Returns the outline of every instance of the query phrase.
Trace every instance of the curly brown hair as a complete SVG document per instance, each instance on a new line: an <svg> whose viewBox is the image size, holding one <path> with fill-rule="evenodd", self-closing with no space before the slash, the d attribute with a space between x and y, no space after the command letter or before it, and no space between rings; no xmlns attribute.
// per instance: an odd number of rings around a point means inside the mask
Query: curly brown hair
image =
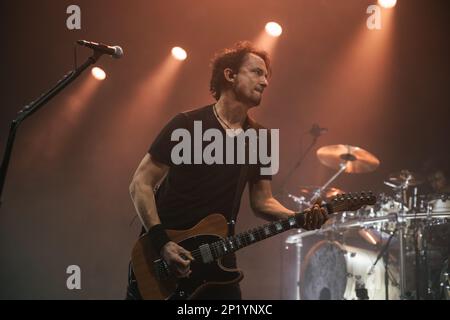
<svg viewBox="0 0 450 320"><path fill-rule="evenodd" d="M240 41L235 44L234 47L224 49L216 53L211 63L212 67L212 74L210 82L210 92L216 100L219 100L222 91L231 84L225 79L224 72L225 68L230 68L233 72L237 73L242 65L247 54L252 53L261 57L264 61L269 74L271 73L270 66L270 59L268 53L257 49L248 41Z"/></svg>

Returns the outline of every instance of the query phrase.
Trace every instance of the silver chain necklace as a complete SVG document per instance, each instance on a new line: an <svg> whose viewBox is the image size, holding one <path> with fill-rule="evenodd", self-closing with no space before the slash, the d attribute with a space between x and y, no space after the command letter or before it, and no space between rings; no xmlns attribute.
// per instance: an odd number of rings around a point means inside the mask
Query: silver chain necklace
<svg viewBox="0 0 450 320"><path fill-rule="evenodd" d="M216 109L216 105L214 103L213 108L214 112L216 116L220 121L221 122L229 129L234 131L236 129L232 129L219 115Z"/></svg>

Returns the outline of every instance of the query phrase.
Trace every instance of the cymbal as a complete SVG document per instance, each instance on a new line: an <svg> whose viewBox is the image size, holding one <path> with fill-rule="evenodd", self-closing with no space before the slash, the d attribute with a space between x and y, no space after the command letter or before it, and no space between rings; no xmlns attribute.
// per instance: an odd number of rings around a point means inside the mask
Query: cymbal
<svg viewBox="0 0 450 320"><path fill-rule="evenodd" d="M365 150L358 147L347 145L333 145L320 148L317 152L317 156L322 164L333 169L339 170L342 164L346 164L345 173L365 173L374 171L379 166L380 162L374 155Z"/></svg>
<svg viewBox="0 0 450 320"><path fill-rule="evenodd" d="M402 170L399 172L394 173L389 176L389 181L399 184L402 184L408 181L408 185L411 186L416 186L421 184L425 181L424 180L420 175L414 172L412 172L408 170Z"/></svg>
<svg viewBox="0 0 450 320"><path fill-rule="evenodd" d="M299 189L299 194L305 196L310 196L314 194L320 187L321 186L301 186ZM335 196L338 194L342 194L346 193L342 190L337 188L331 187L327 187L329 188L325 188L322 192L322 195L328 198Z"/></svg>

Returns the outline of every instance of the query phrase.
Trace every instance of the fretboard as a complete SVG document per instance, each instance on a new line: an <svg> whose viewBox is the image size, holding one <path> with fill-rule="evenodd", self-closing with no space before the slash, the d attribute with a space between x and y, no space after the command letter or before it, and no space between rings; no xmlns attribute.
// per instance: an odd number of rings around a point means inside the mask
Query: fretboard
<svg viewBox="0 0 450 320"><path fill-rule="evenodd" d="M212 255L215 260L252 244L271 237L297 227L297 221L295 217L290 217L290 218L266 224L224 239L209 244Z"/></svg>
<svg viewBox="0 0 450 320"><path fill-rule="evenodd" d="M198 250L202 258L204 263L208 263L255 243L300 226L303 226L305 212L302 212L286 219L273 222L249 230L217 241L212 243L201 245ZM376 197L370 192L367 194L363 192L359 194L340 195L321 206L326 210L328 214L345 211L352 211L357 210L364 205L374 205L376 202Z"/></svg>

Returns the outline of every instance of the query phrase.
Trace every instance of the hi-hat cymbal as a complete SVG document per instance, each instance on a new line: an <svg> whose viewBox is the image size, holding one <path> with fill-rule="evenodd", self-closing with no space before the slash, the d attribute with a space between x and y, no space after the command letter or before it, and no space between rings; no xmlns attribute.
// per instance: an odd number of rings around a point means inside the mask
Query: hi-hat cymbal
<svg viewBox="0 0 450 320"><path fill-rule="evenodd" d="M309 197L313 195L319 188L320 190L320 186L301 186L299 189L299 194L303 196ZM331 187L327 187L329 188L326 188L322 191L322 195L328 198L335 196L338 194L342 194L346 193L342 190L337 188Z"/></svg>
<svg viewBox="0 0 450 320"><path fill-rule="evenodd" d="M418 174L414 172L412 172L408 170L402 170L399 172L394 173L389 176L389 181L390 181L397 184L403 184L407 182L408 182L408 186L416 186L422 184L424 181L422 177Z"/></svg>
<svg viewBox="0 0 450 320"><path fill-rule="evenodd" d="M365 173L373 171L379 166L380 162L374 155L365 150L358 147L347 145L333 145L320 148L317 152L317 156L322 164L333 169L339 170L342 164L346 164L345 173Z"/></svg>

